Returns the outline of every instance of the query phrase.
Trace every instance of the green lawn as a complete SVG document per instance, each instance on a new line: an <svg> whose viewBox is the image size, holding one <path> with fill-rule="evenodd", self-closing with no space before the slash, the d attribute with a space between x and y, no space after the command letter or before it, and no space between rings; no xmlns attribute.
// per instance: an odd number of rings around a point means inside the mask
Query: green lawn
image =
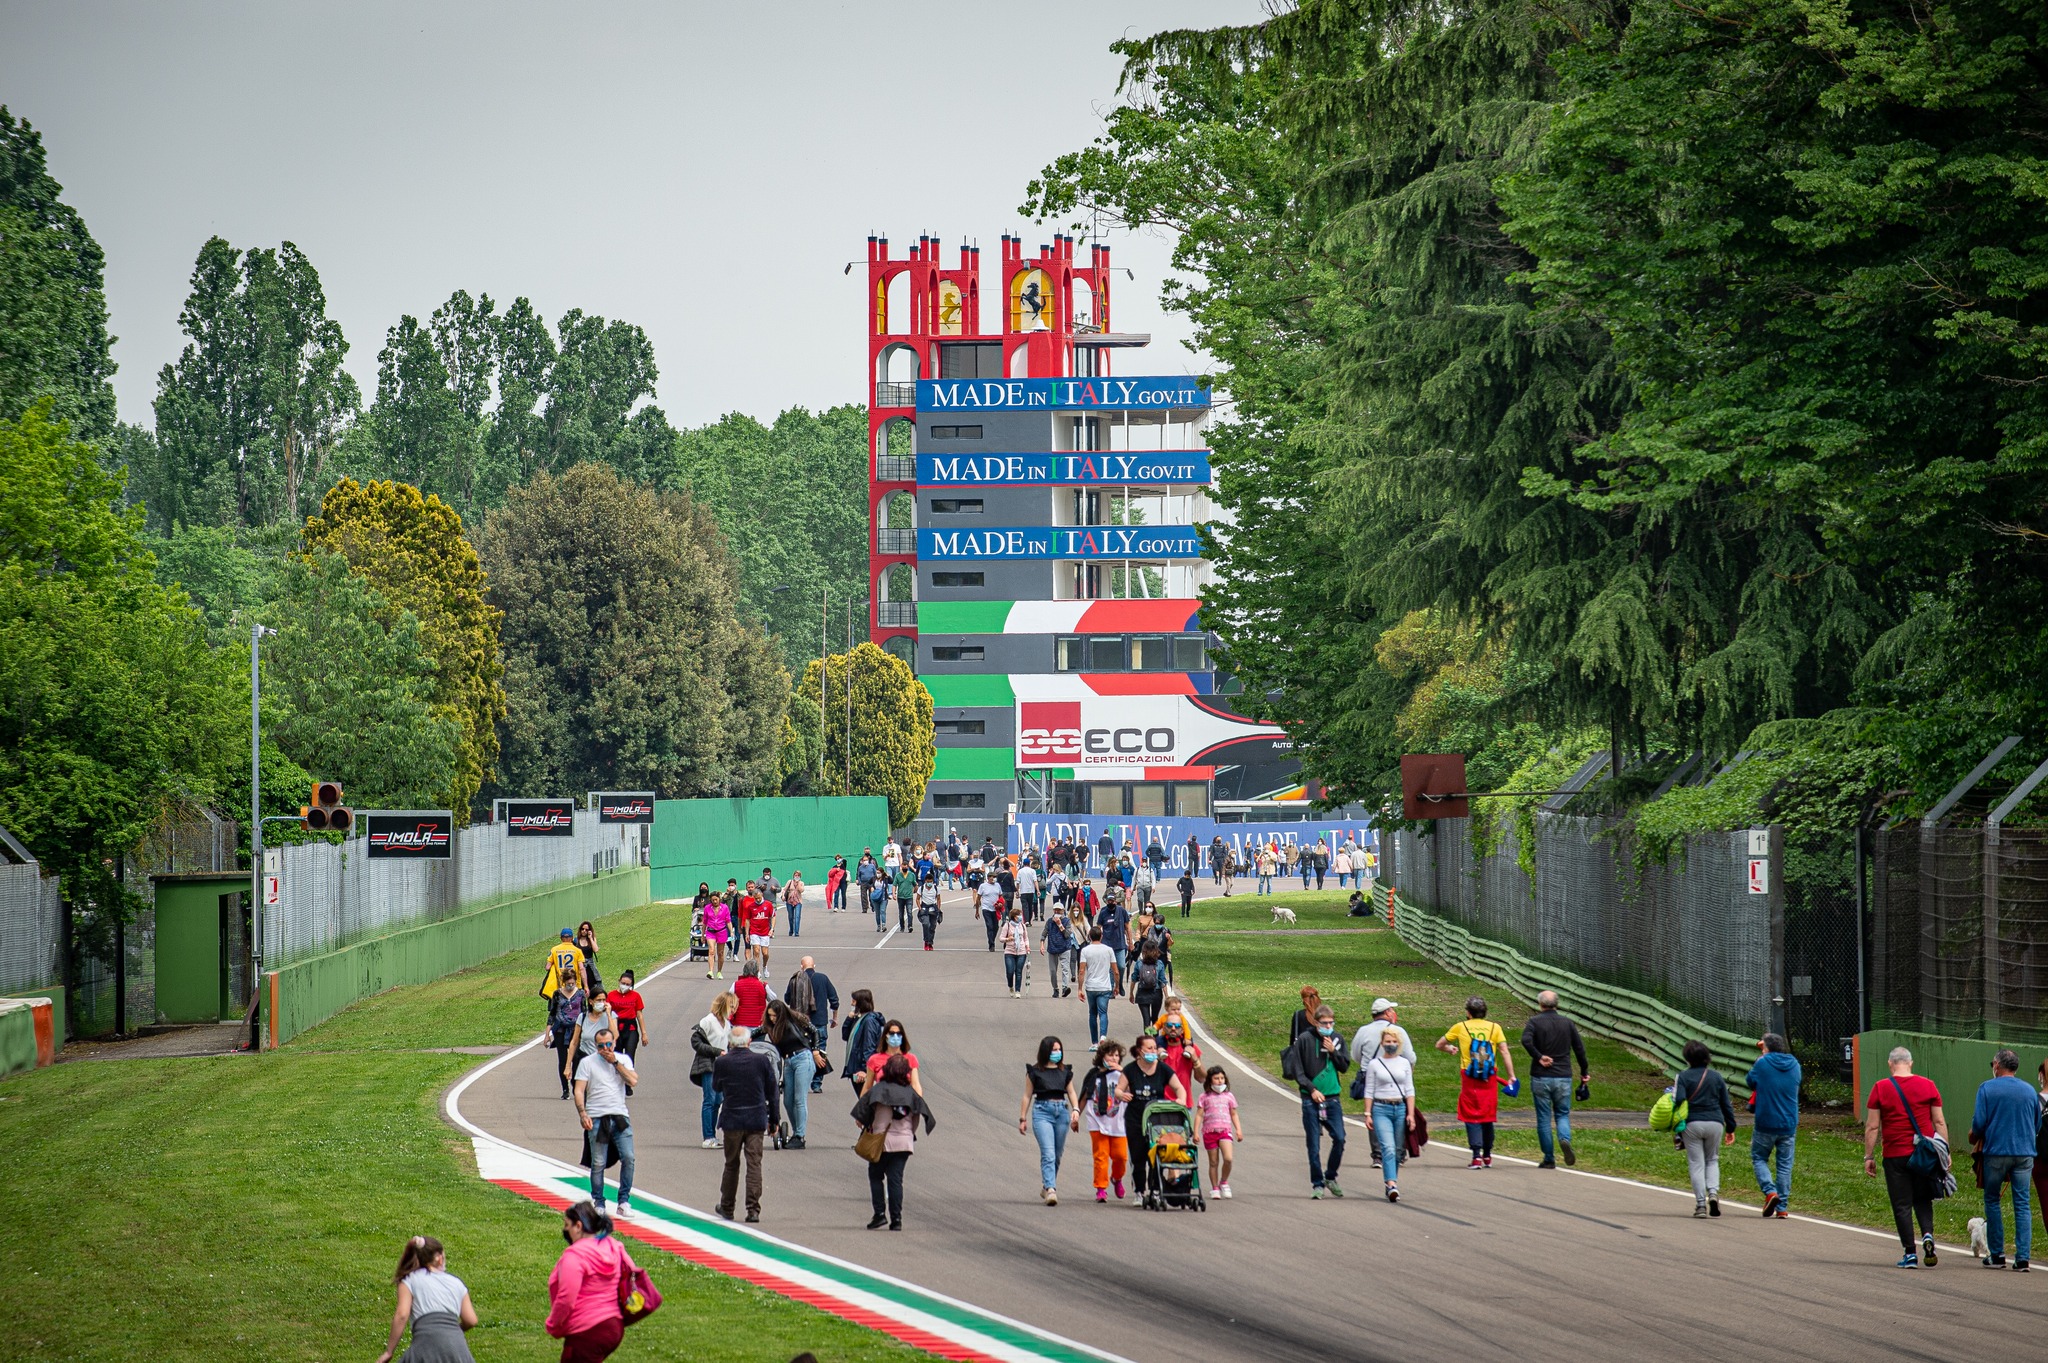
<svg viewBox="0 0 2048 1363"><path fill-rule="evenodd" d="M0 1248L0 1331L7 1359L180 1361L373 1359L391 1317L390 1273L407 1236L429 1232L449 1244L450 1267L469 1284L482 1321L471 1342L480 1360L554 1360L561 1346L543 1335L547 1275L561 1248L558 1215L477 1178L467 1143L437 1117L439 1094L477 1060L465 1055L402 1053L392 1048L510 1040L528 1034L539 1018L526 989L500 1000L493 986L536 974L522 955L438 983L373 998L276 1053L254 1057L64 1063L0 1084L0 1168L15 1191L14 1231ZM924 1358L882 1336L634 1243L633 1254L656 1275L667 1304L628 1337L633 1357L779 1361L807 1348L829 1361ZM676 938L677 910L655 905L604 920L604 961L646 966Z"/></svg>
<svg viewBox="0 0 2048 1363"><path fill-rule="evenodd" d="M1335 1011L1346 1037L1367 1019L1372 998L1381 993L1402 1005L1399 1016L1419 1048L1418 1091L1436 1140L1460 1146L1463 1135L1454 1118L1458 1079L1454 1059L1429 1048L1462 1014L1467 995L1481 993L1515 1048L1518 1073L1526 1066L1518 1035L1530 1011L1503 991L1438 968L1382 926L1315 935L1264 930L1268 901L1241 905L1235 895L1196 931L1175 937L1175 966L1180 989L1190 998L1202 1022L1236 1051L1275 1076L1300 986L1313 983ZM1888 1230L1892 1223L1881 1180L1862 1175L1860 1118L1851 1110L1840 1115L1804 1113L1793 1183L1795 1211ZM1683 1159L1666 1136L1645 1125L1624 1129L1580 1128L1574 1142L1580 1167L1672 1187L1688 1187ZM1669 1079L1657 1066L1610 1040L1585 1036L1593 1078L1593 1108L1645 1112ZM1722 1153L1722 1187L1726 1196L1761 1204L1750 1167L1747 1115L1736 1144ZM1967 1243L1966 1220L1979 1213L1980 1199L1963 1164L1958 1195L1937 1205L1940 1231L1950 1241ZM1276 896L1296 911L1302 928L1343 925L1343 896ZM1501 1129L1497 1149L1533 1158L1539 1153L1534 1130ZM1505 1110L1529 1110L1527 1084L1519 1098L1502 1102ZM1952 1132L1967 1126L1967 1113L1951 1113Z"/></svg>
<svg viewBox="0 0 2048 1363"><path fill-rule="evenodd" d="M1297 915L1296 928L1337 928L1362 926L1368 920L1347 918L1346 912L1350 890L1301 891L1297 889L1268 896L1253 895L1255 883L1240 879L1237 892L1228 898L1197 899L1188 918L1180 918L1177 895L1154 901L1162 906L1167 924L1175 932L1276 928L1272 921L1272 906L1285 906Z"/></svg>

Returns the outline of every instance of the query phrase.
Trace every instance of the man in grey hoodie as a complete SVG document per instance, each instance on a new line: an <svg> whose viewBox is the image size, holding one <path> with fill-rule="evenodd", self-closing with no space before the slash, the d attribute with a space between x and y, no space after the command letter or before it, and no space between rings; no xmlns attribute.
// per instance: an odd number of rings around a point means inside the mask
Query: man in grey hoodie
<svg viewBox="0 0 2048 1363"><path fill-rule="evenodd" d="M1799 1115L1799 1097L1802 1078L1801 1064L1789 1051L1788 1041L1777 1033L1766 1033L1759 1041L1760 1058L1748 1073L1745 1081L1754 1097L1754 1122L1751 1153L1756 1181L1765 1198L1762 1216L1787 1218Z"/></svg>

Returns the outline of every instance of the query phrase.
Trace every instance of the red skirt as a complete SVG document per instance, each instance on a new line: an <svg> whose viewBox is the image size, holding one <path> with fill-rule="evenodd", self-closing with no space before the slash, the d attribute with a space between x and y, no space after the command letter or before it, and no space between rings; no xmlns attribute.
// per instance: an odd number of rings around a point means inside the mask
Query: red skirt
<svg viewBox="0 0 2048 1363"><path fill-rule="evenodd" d="M1482 1081L1462 1075L1457 1110L1458 1119L1462 1122L1493 1122L1497 1120L1498 1106L1498 1077Z"/></svg>

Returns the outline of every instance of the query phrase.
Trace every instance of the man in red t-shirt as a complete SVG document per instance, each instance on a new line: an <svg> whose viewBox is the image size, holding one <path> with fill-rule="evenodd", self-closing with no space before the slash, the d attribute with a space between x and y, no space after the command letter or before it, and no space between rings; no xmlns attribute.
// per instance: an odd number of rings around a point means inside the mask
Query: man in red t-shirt
<svg viewBox="0 0 2048 1363"><path fill-rule="evenodd" d="M1866 1101L1865 1146L1865 1172L1874 1177L1882 1170L1904 1255L1897 1267L1916 1268L1938 1262L1933 1232L1934 1186L1909 1168L1917 1136L1937 1137L1946 1143L1948 1133L1938 1088L1931 1080L1912 1074L1913 1056L1906 1047L1896 1047L1888 1055L1889 1076L1874 1084ZM1922 1236L1917 1252L1913 1234L1916 1216Z"/></svg>
<svg viewBox="0 0 2048 1363"><path fill-rule="evenodd" d="M775 913L775 905L772 899L760 896L750 883L749 892L740 903L741 914L747 937L747 959L758 962L765 975L768 965Z"/></svg>

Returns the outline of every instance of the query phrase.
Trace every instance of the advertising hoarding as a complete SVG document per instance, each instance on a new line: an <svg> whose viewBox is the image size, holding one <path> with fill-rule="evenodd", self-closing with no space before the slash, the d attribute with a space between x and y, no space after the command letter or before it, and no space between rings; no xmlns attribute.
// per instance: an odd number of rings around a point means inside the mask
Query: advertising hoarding
<svg viewBox="0 0 2048 1363"><path fill-rule="evenodd" d="M916 406L920 413L939 413L1018 410L1144 410L1206 408L1211 405L1211 390L1186 376L1149 377L1032 378L1014 379L921 379L916 382Z"/></svg>
<svg viewBox="0 0 2048 1363"><path fill-rule="evenodd" d="M633 791L629 792L594 792L592 796L600 824L613 825L650 825L654 822L655 791Z"/></svg>
<svg viewBox="0 0 2048 1363"><path fill-rule="evenodd" d="M924 487L1147 485L1207 485L1213 480L1208 449L1139 452L922 454L917 456L917 483Z"/></svg>
<svg viewBox="0 0 2048 1363"><path fill-rule="evenodd" d="M566 799L508 800L502 802L503 820L508 837L533 837L542 836L565 837L573 835L574 801Z"/></svg>
<svg viewBox="0 0 2048 1363"><path fill-rule="evenodd" d="M1193 559L1201 557L1202 547L1197 530L1191 526L1102 526L1076 527L998 527L978 530L918 529L918 559L928 561L1011 559L1016 560L1069 559Z"/></svg>
<svg viewBox="0 0 2048 1363"><path fill-rule="evenodd" d="M449 859L452 855L454 828L452 812L447 811L367 811L359 814L368 847L367 854L370 859Z"/></svg>
<svg viewBox="0 0 2048 1363"><path fill-rule="evenodd" d="M1197 768L1219 750L1246 739L1285 740L1286 732L1278 726L1235 716L1207 697L1187 695L1103 695L1091 694L1050 699L1017 699L1017 763L1020 768L1072 768L1076 779L1143 779L1156 769Z"/></svg>

